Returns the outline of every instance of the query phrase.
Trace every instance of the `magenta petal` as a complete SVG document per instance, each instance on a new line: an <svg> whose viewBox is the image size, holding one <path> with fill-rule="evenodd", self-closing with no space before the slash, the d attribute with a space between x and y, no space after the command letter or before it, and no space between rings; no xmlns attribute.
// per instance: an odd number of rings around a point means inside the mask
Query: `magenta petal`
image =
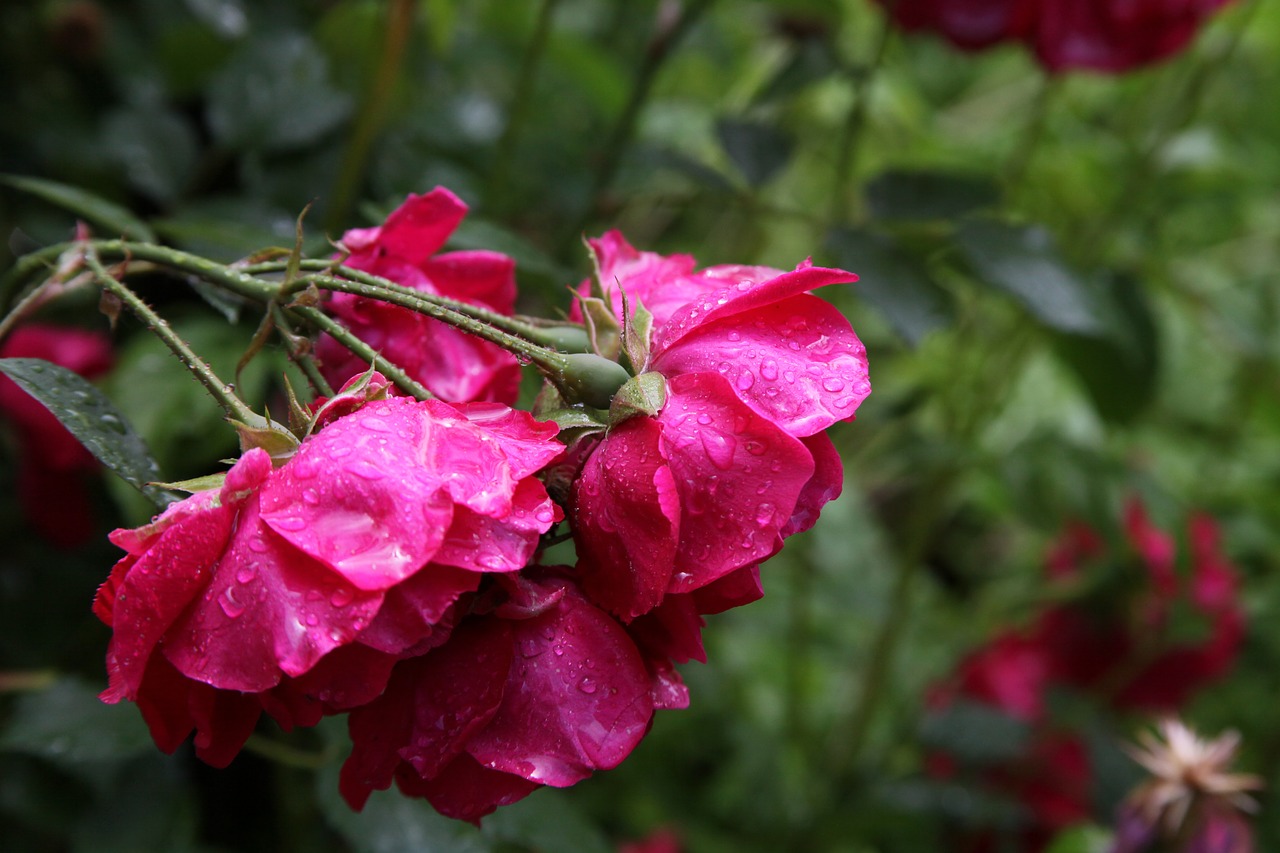
<svg viewBox="0 0 1280 853"><path fill-rule="evenodd" d="M424 656L416 670L412 725L408 741L399 750L400 756L412 765L419 776L428 779L435 777L454 757L461 753L468 739L493 719L508 687L513 654L512 632L507 622L491 618L465 620L454 632L447 643Z"/></svg>
<svg viewBox="0 0 1280 853"><path fill-rule="evenodd" d="M801 440L812 454L815 466L814 474L806 484L799 497L794 514L780 533L783 538L812 528L826 503L839 497L843 488L843 464L838 452L826 434L820 433Z"/></svg>
<svg viewBox="0 0 1280 853"><path fill-rule="evenodd" d="M548 496L541 482L531 477L518 481L512 500L511 513L501 518L492 518L477 514L464 507L456 508L452 524L444 541L434 557L434 562L476 571L514 572L524 568L530 561L538 545L540 535L562 517L562 513Z"/></svg>
<svg viewBox="0 0 1280 853"><path fill-rule="evenodd" d="M349 642L372 621L383 599L382 593L359 590L330 569L298 552L259 521L255 500L249 500L241 511L235 536L216 568L202 599L192 606L167 634L165 652L170 661L187 676L223 689L257 692L279 683L282 673L295 677L309 670L323 655Z"/></svg>
<svg viewBox="0 0 1280 853"><path fill-rule="evenodd" d="M484 250L446 252L424 261L419 267L441 296L461 299L509 315L514 312L517 291L514 273L515 263L511 258L501 253Z"/></svg>
<svg viewBox="0 0 1280 853"><path fill-rule="evenodd" d="M628 627L629 632L647 655L673 659L680 662L686 662L693 659L706 663L706 656L701 637L701 631L705 623L698 612L692 593L668 594L658 607L633 621Z"/></svg>
<svg viewBox="0 0 1280 853"><path fill-rule="evenodd" d="M189 704L196 729L194 745L197 758L216 768L226 767L237 754L252 733L261 714L257 697L224 690L217 690L206 685L191 682Z"/></svg>
<svg viewBox="0 0 1280 853"><path fill-rule="evenodd" d="M416 265L424 261L440 248L465 217L468 207L455 195L443 187L437 187L424 195L410 194L402 204L390 214L382 227L347 231L342 241L353 252L348 264L356 266L364 254L376 250Z"/></svg>
<svg viewBox="0 0 1280 853"><path fill-rule="evenodd" d="M258 695L263 709L287 731L295 727L313 726L319 722L321 716L361 706L375 700L385 689L393 667L397 661L396 657L359 644L351 644L334 650L319 661L315 667L299 677L285 679L274 688Z"/></svg>
<svg viewBox="0 0 1280 853"><path fill-rule="evenodd" d="M698 613L704 615L716 614L757 601L764 596L760 578L760 566L752 565L737 570L704 587L694 591L692 595Z"/></svg>
<svg viewBox="0 0 1280 853"><path fill-rule="evenodd" d="M352 809L360 811L373 790L384 790L391 785L396 769L401 763L399 748L408 743L413 719L413 699L418 683L417 675L424 659L418 658L402 662L394 668L386 688L381 696L369 703L353 710L348 717L348 729L353 748L339 773L339 792Z"/></svg>
<svg viewBox="0 0 1280 853"><path fill-rule="evenodd" d="M426 564L435 553L452 518L452 502L441 492L440 469L424 464L423 455L429 453L433 427L419 408L424 405L400 397L370 403L349 417L341 418L304 443L291 460L277 471L261 492L262 520L299 550L334 568L360 589L381 590L400 582Z"/></svg>
<svg viewBox="0 0 1280 853"><path fill-rule="evenodd" d="M412 649L441 630L448 631L452 626L445 616L462 595L476 590L482 577L477 573L444 565L430 564L410 578L387 591L382 606L371 623L357 638L358 642L391 654L400 654Z"/></svg>
<svg viewBox="0 0 1280 853"><path fill-rule="evenodd" d="M662 709L680 710L689 707L690 701L689 691L671 661L664 659L651 659L648 661L651 674L651 696L655 710Z"/></svg>
<svg viewBox="0 0 1280 853"><path fill-rule="evenodd" d="M425 797L435 810L444 816L473 823L478 825L481 818L502 806L516 802L542 786L519 776L486 768L464 753L451 761L434 779L426 780L419 777L406 765L402 764L396 775L397 785L405 795Z"/></svg>
<svg viewBox="0 0 1280 853"><path fill-rule="evenodd" d="M763 281L749 277L706 294L678 310L666 324L655 330L651 358L653 362L685 336L710 323L744 312L762 308L767 309L784 300L823 286L856 281L858 277L843 270L814 267L803 264L795 270Z"/></svg>
<svg viewBox="0 0 1280 853"><path fill-rule="evenodd" d="M801 491L815 469L812 455L803 444L748 408L735 396L727 381L716 373L678 375L669 382L667 403L658 419L664 424L663 445L681 497L680 544L676 560L677 571L667 591L680 593L698 588L744 566L761 562L777 551L780 530L789 522Z"/></svg>
<svg viewBox="0 0 1280 853"><path fill-rule="evenodd" d="M673 344L655 353L650 367L668 377L687 373L718 372L730 382L738 396L756 411L796 437L810 436L841 420L852 417L861 401L870 393L865 349L841 311L818 297L804 294L699 325Z"/></svg>
<svg viewBox="0 0 1280 853"><path fill-rule="evenodd" d="M188 514L174 513L170 518L176 518L140 557L126 556L117 566L131 563L124 577L114 586L112 620L117 627L108 646L107 662L109 685L102 695L103 700L114 703L123 698L135 698L156 644L210 580L210 567L217 562L230 535L235 510L228 507L214 507L206 511Z"/></svg>
<svg viewBox="0 0 1280 853"><path fill-rule="evenodd" d="M560 786L572 785L598 769L613 768L635 748L646 732L653 710L648 674L636 646L620 625L570 589L554 609L532 619L512 623L517 652L501 706L490 724L472 738L466 749L481 765L539 783Z"/></svg>
<svg viewBox="0 0 1280 853"><path fill-rule="evenodd" d="M584 589L592 599L620 617L628 620L657 607L672 577L679 534L680 507L675 483L661 452L662 426L650 417L634 417L614 427L589 458L573 487L572 502L578 557Z"/></svg>

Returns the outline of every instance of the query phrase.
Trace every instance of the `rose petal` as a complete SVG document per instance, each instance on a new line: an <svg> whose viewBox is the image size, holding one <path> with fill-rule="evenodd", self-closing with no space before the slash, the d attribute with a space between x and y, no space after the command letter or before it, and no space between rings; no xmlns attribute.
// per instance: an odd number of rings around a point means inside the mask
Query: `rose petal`
<svg viewBox="0 0 1280 853"><path fill-rule="evenodd" d="M738 396L760 414L799 438L812 435L841 420L852 417L861 401L870 393L865 349L841 311L818 297L802 294L754 309L738 311L713 322L702 322L659 351L656 347L649 368L669 377L690 373L718 372L730 382Z"/></svg>
<svg viewBox="0 0 1280 853"><path fill-rule="evenodd" d="M778 550L779 532L790 520L802 489L814 473L814 460L807 447L740 402L723 376L704 373L676 376L669 383L667 404L657 418L663 425L663 446L681 498L680 543L676 558L677 570L667 591L680 592L694 590L744 566L762 562Z"/></svg>
<svg viewBox="0 0 1280 853"><path fill-rule="evenodd" d="M404 203L391 213L383 225L376 228L350 230L344 234L343 243L353 252L346 264L355 267L368 256L376 252L402 259L411 264L420 264L440 248L465 217L468 208L456 195L442 187L437 187L424 195L409 194Z"/></svg>
<svg viewBox="0 0 1280 853"><path fill-rule="evenodd" d="M382 605L374 619L357 638L358 642L391 654L404 654L442 630L447 633L452 627L446 616L449 610L462 595L476 590L482 577L478 573L434 563L428 565L405 581L387 591ZM440 645L434 641L431 646Z"/></svg>
<svg viewBox="0 0 1280 853"><path fill-rule="evenodd" d="M780 534L784 538L811 529L816 522L823 507L826 503L839 497L843 488L843 463L831 440L823 433L807 437L802 440L813 456L815 467L814 474L802 490L793 515Z"/></svg>
<svg viewBox="0 0 1280 853"><path fill-rule="evenodd" d="M165 652L170 661L187 676L223 689L256 692L278 684L282 674L296 676L306 672L325 654L353 640L373 619L383 599L382 592L360 590L324 565L309 559L260 522L255 500L250 499L240 512L236 533L216 567L203 595L167 633Z"/></svg>
<svg viewBox="0 0 1280 853"><path fill-rule="evenodd" d="M425 797L435 810L444 816L467 821L478 825L481 818L502 806L517 802L541 786L519 776L486 768L464 753L452 760L433 780L423 780L406 764L401 765L396 775L397 785L405 795Z"/></svg>
<svg viewBox="0 0 1280 853"><path fill-rule="evenodd" d="M636 647L619 624L570 589L554 608L535 618L511 623L516 653L503 700L495 718L467 744L467 750L481 765L543 784L567 787L597 770L614 767L634 749L647 730L652 713L648 674Z"/></svg>
<svg viewBox="0 0 1280 853"><path fill-rule="evenodd" d="M592 599L626 620L651 610L661 601L673 575L679 535L680 504L675 483L661 451L662 425L648 417L634 417L616 426L588 459L572 491L575 536L584 589Z"/></svg>

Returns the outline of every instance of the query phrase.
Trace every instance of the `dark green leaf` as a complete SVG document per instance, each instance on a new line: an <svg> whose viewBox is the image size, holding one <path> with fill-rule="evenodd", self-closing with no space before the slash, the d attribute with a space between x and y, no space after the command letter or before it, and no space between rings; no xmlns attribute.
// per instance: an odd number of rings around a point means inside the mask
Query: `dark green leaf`
<svg viewBox="0 0 1280 853"><path fill-rule="evenodd" d="M1039 227L1017 227L986 219L964 221L958 230L957 239L960 248L982 281L1011 295L1047 326L1062 331L1090 335L1100 334L1103 328L1089 285L1069 269L1059 257L1047 232Z"/></svg>
<svg viewBox="0 0 1280 853"><path fill-rule="evenodd" d="M484 819L482 826L484 836L493 840L513 843L528 849L543 851L573 851L577 853L608 853L613 849L608 840L598 828L574 808L568 796L562 792L546 789L512 805L504 807Z"/></svg>
<svg viewBox="0 0 1280 853"><path fill-rule="evenodd" d="M219 143L234 149L285 150L305 145L337 127L351 111L351 100L331 86L324 56L310 39L297 32L252 40L233 56L211 84L208 93L208 121Z"/></svg>
<svg viewBox="0 0 1280 853"><path fill-rule="evenodd" d="M317 788L319 805L329 824L347 840L355 853L401 853L405 851L430 851L434 853L489 853L493 848L472 825L441 816L424 800L403 796L398 790L374 792L361 812L353 812L338 792L338 775L336 765L317 774Z"/></svg>
<svg viewBox="0 0 1280 853"><path fill-rule="evenodd" d="M162 490L148 484L160 479L160 470L144 442L107 397L89 382L72 371L41 359L27 358L0 359L0 370L40 402L106 467L146 495L160 508L174 499Z"/></svg>
<svg viewBox="0 0 1280 853"><path fill-rule="evenodd" d="M757 104L784 99L807 87L836 73L840 67L828 41L810 36L799 41L789 60L761 89L754 99Z"/></svg>
<svg viewBox="0 0 1280 853"><path fill-rule="evenodd" d="M46 690L21 697L16 704L12 717L0 738L0 749L36 755L71 769L85 762L111 761L151 752L155 749L146 725L136 707L129 703L110 705L99 700L95 689L78 680L64 679Z"/></svg>
<svg viewBox="0 0 1280 853"><path fill-rule="evenodd" d="M195 131L186 120L174 113L155 108L134 108L116 111L106 121L102 142L104 153L111 157L128 178L134 188L159 202L169 203L178 197L192 177L198 157L198 142Z"/></svg>
<svg viewBox="0 0 1280 853"><path fill-rule="evenodd" d="M119 236L146 242L158 242L154 232L143 222L123 207L82 189L58 182L34 177L14 175L0 175L0 182L11 187L38 197L50 203L63 208L108 232L112 237Z"/></svg>
<svg viewBox="0 0 1280 853"><path fill-rule="evenodd" d="M982 704L961 701L944 710L927 715L921 723L920 739L929 746L942 749L962 761L978 764L989 764L1014 758L1022 754L1028 741L1029 733L1027 725L998 710Z"/></svg>
<svg viewBox="0 0 1280 853"><path fill-rule="evenodd" d="M716 122L716 134L722 146L735 166L751 186L758 187L765 183L785 166L793 149L793 142L785 133L773 126L749 120L723 118Z"/></svg>
<svg viewBox="0 0 1280 853"><path fill-rule="evenodd" d="M836 229L828 234L825 247L837 265L859 275L859 281L852 287L883 313L893 327L911 346L916 346L930 332L950 325L954 320L954 305L949 293L933 281L925 267L884 238L868 232L849 229Z"/></svg>
<svg viewBox="0 0 1280 853"><path fill-rule="evenodd" d="M998 188L990 178L985 176L932 171L909 171L891 170L880 174L869 182L866 188L867 201L873 216L878 219L891 220L951 220L977 210L988 208L998 201Z"/></svg>
<svg viewBox="0 0 1280 853"><path fill-rule="evenodd" d="M1095 407L1104 419L1117 423L1129 423L1146 409L1155 395L1159 370L1159 350L1156 324L1145 292L1139 284L1129 279L1118 279L1110 285L1094 291L1105 325L1104 336L1062 335L1057 342L1058 353L1079 375Z"/></svg>
<svg viewBox="0 0 1280 853"><path fill-rule="evenodd" d="M1083 824L1066 829L1056 836L1050 845L1046 848L1045 853L1105 853L1113 848L1114 839L1112 832L1091 824Z"/></svg>

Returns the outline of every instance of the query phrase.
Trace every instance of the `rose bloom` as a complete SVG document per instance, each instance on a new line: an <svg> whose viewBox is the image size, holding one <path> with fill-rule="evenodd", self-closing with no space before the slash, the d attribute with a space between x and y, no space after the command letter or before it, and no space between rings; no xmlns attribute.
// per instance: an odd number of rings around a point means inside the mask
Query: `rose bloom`
<svg viewBox="0 0 1280 853"><path fill-rule="evenodd" d="M109 702L136 700L159 746L170 753L195 729L197 754L211 764L224 765L237 753L263 710L286 727L315 724L321 715L362 705L382 693L395 661L442 644L488 576L520 571L530 559L542 534L562 515L533 474L562 452L554 427L497 404L458 405L393 398L371 402L312 434L278 470L261 448L248 451L230 470L221 489L200 492L170 507L148 526L114 532L110 539L126 552L98 593L94 611L114 630L107 656L109 683L101 698Z"/></svg>
<svg viewBox="0 0 1280 853"><path fill-rule="evenodd" d="M425 293L446 297L510 315L514 309L516 290L513 261L504 254L485 250L457 251L435 255L463 219L468 207L452 193L439 187L424 195L412 195L378 227L346 231L341 242L350 252L343 264ZM409 309L345 293L333 293L324 308L370 346L428 388L436 396L450 402L492 401L513 404L518 393L520 366L512 355L501 348ZM318 347L325 377L336 386L364 372L369 366L330 337L322 335Z"/></svg>
<svg viewBox="0 0 1280 853"><path fill-rule="evenodd" d="M17 437L17 495L27 522L47 541L65 548L85 543L94 535L95 524L88 479L100 467L95 459L47 408L6 376L0 374L0 418L11 423ZM0 358L38 358L62 366L90 380L107 373L114 361L109 337L103 333L33 322L13 331L0 345Z"/></svg>
<svg viewBox="0 0 1280 853"><path fill-rule="evenodd" d="M961 49L978 50L1006 41L1023 41L1033 50L1039 63L1052 72L1080 69L1117 73L1155 62L1183 50L1207 19L1230 0L879 0L903 29L934 31Z"/></svg>
<svg viewBox="0 0 1280 853"><path fill-rule="evenodd" d="M763 267L726 266L694 273L692 259L635 252L615 231L593 243L604 284L620 312L623 291L630 306L656 306L647 364L638 367L660 381L665 397L655 414L640 414L615 422L587 459L573 487L570 508L584 588L595 602L627 621L652 611L669 595L693 592L736 573L749 572L778 551L784 538L811 526L823 505L840 493L843 474L839 456L823 431L837 421L849 419L870 391L864 348L841 312L807 291L826 285L857 280L848 272L802 264L790 273Z"/></svg>

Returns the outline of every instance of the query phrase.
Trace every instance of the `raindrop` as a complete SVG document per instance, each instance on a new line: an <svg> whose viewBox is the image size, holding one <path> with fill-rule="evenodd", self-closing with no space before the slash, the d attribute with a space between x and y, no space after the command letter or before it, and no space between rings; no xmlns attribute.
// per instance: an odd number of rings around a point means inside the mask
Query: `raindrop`
<svg viewBox="0 0 1280 853"><path fill-rule="evenodd" d="M766 359L761 366L760 372L763 379L770 381L775 381L778 377L778 367L776 362L771 359Z"/></svg>
<svg viewBox="0 0 1280 853"><path fill-rule="evenodd" d="M247 584L256 579L256 572L254 567L246 565L241 567L236 571L235 576L236 581L242 584Z"/></svg>
<svg viewBox="0 0 1280 853"><path fill-rule="evenodd" d="M756 521L759 526L763 527L769 524L773 520L774 512L774 507L771 503L763 502L757 506L756 517Z"/></svg>
<svg viewBox="0 0 1280 853"><path fill-rule="evenodd" d="M320 503L320 499L316 490L312 488L307 488L302 493L302 498L305 503L311 506L315 506Z"/></svg>
<svg viewBox="0 0 1280 853"><path fill-rule="evenodd" d="M736 331L730 331L727 335L728 341L736 342L741 340L741 334Z"/></svg>
<svg viewBox="0 0 1280 853"><path fill-rule="evenodd" d="M316 627L319 621L317 615L309 613L305 617L305 622L307 626L312 627Z"/></svg>
<svg viewBox="0 0 1280 853"><path fill-rule="evenodd" d="M749 440L744 444L748 452L749 453L754 456L762 456L766 451L766 447L764 443L756 440Z"/></svg>
<svg viewBox="0 0 1280 853"><path fill-rule="evenodd" d="M712 419L710 415L704 412L697 416L697 422L702 425L708 425L712 423Z"/></svg>
<svg viewBox="0 0 1280 853"><path fill-rule="evenodd" d="M354 600L354 594L353 590L344 587L340 587L333 592L330 597L330 602L335 608L344 608Z"/></svg>
<svg viewBox="0 0 1280 853"><path fill-rule="evenodd" d="M228 587L221 595L218 600L219 604L221 608L228 618L234 619L240 616L244 611L245 605L235 599L233 587Z"/></svg>
<svg viewBox="0 0 1280 853"><path fill-rule="evenodd" d="M578 689L582 692L589 695L595 693L597 689L596 681L589 677L585 677L578 683Z"/></svg>
<svg viewBox="0 0 1280 853"><path fill-rule="evenodd" d="M822 386L826 391L834 393L840 391L845 388L845 383L841 380L835 377L828 377L822 381Z"/></svg>
<svg viewBox="0 0 1280 853"><path fill-rule="evenodd" d="M750 389L754 384L755 378L754 374L747 370L743 370L737 377L736 384L739 390L746 391Z"/></svg>
<svg viewBox="0 0 1280 853"><path fill-rule="evenodd" d="M377 481L384 478L384 473L377 467L365 460L360 460L347 467L348 471L364 479L372 481Z"/></svg>
<svg viewBox="0 0 1280 853"><path fill-rule="evenodd" d="M256 553L265 553L268 549L267 545L261 538L255 537L250 540L248 546L250 550Z"/></svg>

